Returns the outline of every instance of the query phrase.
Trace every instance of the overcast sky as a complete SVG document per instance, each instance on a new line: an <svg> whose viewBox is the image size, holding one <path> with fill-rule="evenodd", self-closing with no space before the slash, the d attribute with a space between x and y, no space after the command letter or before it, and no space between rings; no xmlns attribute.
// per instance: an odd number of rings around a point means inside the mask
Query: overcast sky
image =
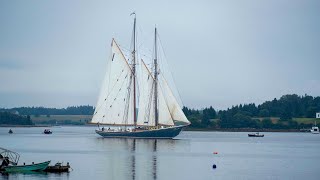
<svg viewBox="0 0 320 180"><path fill-rule="evenodd" d="M56 0L52 1L34 0L25 1L3 0L0 5L0 107L32 106L63 107L74 105L96 105L102 80L105 73L106 62L110 52L110 44L113 37L124 47L130 47L133 19L129 14L134 11L137 13L138 31L141 35L139 39L152 38L153 25L157 25L163 47L183 103L188 107L201 108L211 105L218 110L242 103L259 103L281 97L281 95L295 93L299 95L309 94L315 96L320 96L320 1L302 0L225 0L217 1L213 0L181 1L166 0L156 1L152 0L136 1L90 1Z"/></svg>

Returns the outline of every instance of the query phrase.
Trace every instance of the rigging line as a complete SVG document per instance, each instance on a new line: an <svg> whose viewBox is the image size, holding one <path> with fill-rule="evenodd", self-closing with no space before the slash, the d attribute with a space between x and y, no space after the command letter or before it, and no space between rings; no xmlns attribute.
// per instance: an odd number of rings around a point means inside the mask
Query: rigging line
<svg viewBox="0 0 320 180"><path fill-rule="evenodd" d="M184 105L183 101L180 94L179 90L176 86L176 84L175 86L176 82L171 72L170 67L166 59L167 59L167 57L163 47L160 35L157 33L161 48L160 49L162 50L164 57L164 58L167 63L169 71L169 75L170 75L173 81L173 83L177 92L179 100L181 101L182 105Z"/></svg>
<svg viewBox="0 0 320 180"><path fill-rule="evenodd" d="M116 97L117 99L120 92L120 90L119 90L116 95L114 100L113 101L111 105L112 106L116 99ZM122 89L124 84L126 81L125 80L127 79L123 79L123 80L121 84L120 89Z"/></svg>
<svg viewBox="0 0 320 180"><path fill-rule="evenodd" d="M128 52L131 53L131 52L130 48L126 47L122 45L119 45L120 48L124 51L126 51L127 54ZM125 54L126 53L124 53L124 54Z"/></svg>
<svg viewBox="0 0 320 180"><path fill-rule="evenodd" d="M151 60L152 57L146 53L140 53L142 52L138 49L142 49L139 47L143 46L141 45L142 46L138 46L136 53L137 55L141 57L142 56L147 57L145 58L150 58ZM122 51L123 50L127 52L124 52L125 56L129 56L126 54L130 54L131 52L131 50L120 45L118 46L121 47ZM149 49L144 49L148 52L151 52L151 50ZM138 57L137 59L139 59ZM139 50L139 53L138 51Z"/></svg>
<svg viewBox="0 0 320 180"><path fill-rule="evenodd" d="M136 52L137 56L140 56L140 60L142 56L147 58L148 60L148 58L151 59L152 57L146 53L141 53L140 51L138 52L139 49L137 48ZM127 51L122 53L126 54L125 55L125 56L129 56L128 54L132 53L131 52L131 50L127 48L122 47L124 46L119 45L120 48L121 46L121 49ZM147 51L151 52L150 48L149 50L148 48ZM140 65L139 64L141 63L136 62L136 64ZM129 61L131 59L128 59L128 63ZM139 59L138 57L137 59Z"/></svg>

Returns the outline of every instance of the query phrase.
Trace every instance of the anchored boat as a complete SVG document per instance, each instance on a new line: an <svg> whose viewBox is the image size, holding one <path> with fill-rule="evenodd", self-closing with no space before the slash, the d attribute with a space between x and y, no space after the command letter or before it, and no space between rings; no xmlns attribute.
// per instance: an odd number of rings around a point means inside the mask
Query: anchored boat
<svg viewBox="0 0 320 180"><path fill-rule="evenodd" d="M18 172L35 171L42 171L46 169L50 163L50 161L45 161L45 162L33 164L25 165L20 165L8 166L4 168L4 171L9 173L10 172Z"/></svg>
<svg viewBox="0 0 320 180"><path fill-rule="evenodd" d="M158 47L157 43L158 39L157 29L155 27L154 40L154 53L150 63L146 63L143 59L138 58L136 46L136 17L134 17L133 40L133 49L130 57L126 57L118 44L113 38L111 45L111 56L108 62L107 71L101 90L91 123L98 124L99 128L96 133L104 137L139 138L173 138L179 134L183 128L189 125L190 123L183 112L173 91L168 82L163 70L159 64L158 57Z"/></svg>
<svg viewBox="0 0 320 180"><path fill-rule="evenodd" d="M248 137L264 137L264 134L260 134L259 132L256 133L248 134Z"/></svg>
<svg viewBox="0 0 320 180"><path fill-rule="evenodd" d="M0 163L1 161L0 171L8 173L13 172L17 172L36 171L41 171L47 168L50 162L51 161L47 161L40 163L38 163L34 164L34 163L27 165L18 165L18 163L20 156L18 153L2 148L0 148Z"/></svg>

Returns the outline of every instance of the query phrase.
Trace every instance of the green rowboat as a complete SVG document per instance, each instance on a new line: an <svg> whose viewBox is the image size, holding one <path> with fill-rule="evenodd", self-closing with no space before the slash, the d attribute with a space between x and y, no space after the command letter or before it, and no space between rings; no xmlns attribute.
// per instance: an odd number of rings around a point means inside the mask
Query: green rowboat
<svg viewBox="0 0 320 180"><path fill-rule="evenodd" d="M35 171L41 171L45 170L48 166L50 162L51 161L46 161L44 162L35 164L25 165L18 165L8 166L4 168L4 172L18 172Z"/></svg>
<svg viewBox="0 0 320 180"><path fill-rule="evenodd" d="M25 165L18 165L18 163L20 156L18 153L11 151L7 149L3 148L0 147L0 172L26 172L37 171L41 171L45 170L48 166L50 162L51 161L46 161L41 163Z"/></svg>

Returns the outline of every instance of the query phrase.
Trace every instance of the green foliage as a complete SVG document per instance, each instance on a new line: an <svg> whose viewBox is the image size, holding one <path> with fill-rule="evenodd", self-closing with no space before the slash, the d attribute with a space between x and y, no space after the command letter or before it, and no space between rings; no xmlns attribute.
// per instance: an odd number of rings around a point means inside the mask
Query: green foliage
<svg viewBox="0 0 320 180"><path fill-rule="evenodd" d="M212 120L215 119L217 115L216 111L215 110L211 105L209 108L206 108L201 111L193 109L190 109L186 107L182 107L184 108L182 109L184 113L188 118L191 123L190 127L199 128L209 128L216 127L217 125L217 123Z"/></svg>
<svg viewBox="0 0 320 180"><path fill-rule="evenodd" d="M320 112L320 97L314 97L306 95L304 96L299 96L295 94L290 95L284 95L278 101L275 97L272 101L267 101L257 106L253 103L249 104L242 104L234 106L225 110L221 110L217 113L212 107L206 108L201 111L184 107L183 110L186 115L191 122L191 127L204 128L211 128L215 127L226 128L256 128L279 129L301 128L305 124L300 125L292 118L305 118L303 117L314 118L316 113L316 112ZM280 120L273 123L269 117L280 117ZM265 117L262 121L254 117ZM211 121L217 118L221 120L217 122Z"/></svg>
<svg viewBox="0 0 320 180"><path fill-rule="evenodd" d="M270 115L269 110L267 109L263 109L259 110L259 116L262 117L269 117Z"/></svg>
<svg viewBox="0 0 320 180"><path fill-rule="evenodd" d="M262 127L262 128L269 129L273 128L273 124L270 118L264 118L261 123Z"/></svg>
<svg viewBox="0 0 320 180"><path fill-rule="evenodd" d="M33 125L33 123L30 118L30 116L23 116L11 113L12 112L0 112L0 124L11 125Z"/></svg>
<svg viewBox="0 0 320 180"><path fill-rule="evenodd" d="M92 106L86 105L88 106L72 106L65 108L58 109L56 108L35 107L21 107L9 109L2 109L2 111L15 111L19 112L20 115L34 115L37 117L39 117L41 115L92 115L94 112L94 107Z"/></svg>

